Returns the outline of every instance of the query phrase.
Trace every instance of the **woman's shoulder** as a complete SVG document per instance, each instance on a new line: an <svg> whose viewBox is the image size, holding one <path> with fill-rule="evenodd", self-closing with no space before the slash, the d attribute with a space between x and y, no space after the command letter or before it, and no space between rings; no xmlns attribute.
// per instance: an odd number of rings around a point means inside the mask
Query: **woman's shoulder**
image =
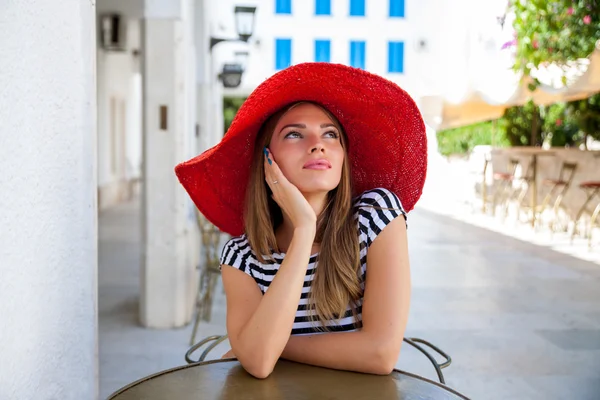
<svg viewBox="0 0 600 400"><path fill-rule="evenodd" d="M251 249L245 234L233 237L231 237L225 244L221 252L220 260L220 264L234 265L237 261L244 257L248 258L247 255L251 254Z"/></svg>
<svg viewBox="0 0 600 400"><path fill-rule="evenodd" d="M237 248L242 247L247 244L248 244L248 240L246 234L242 234L242 235L231 237L228 239L224 246L226 248Z"/></svg>
<svg viewBox="0 0 600 400"><path fill-rule="evenodd" d="M383 229L393 220L401 216L407 221L407 216L399 198L395 193L385 188L381 187L368 190L357 196L355 204L356 214L359 226L359 230L367 242L367 248L372 242Z"/></svg>
<svg viewBox="0 0 600 400"><path fill-rule="evenodd" d="M360 208L367 207L378 207L396 209L404 214L404 209L402 206L401 201L395 193L388 189L381 187L370 189L365 191L356 197L355 202L355 206Z"/></svg>

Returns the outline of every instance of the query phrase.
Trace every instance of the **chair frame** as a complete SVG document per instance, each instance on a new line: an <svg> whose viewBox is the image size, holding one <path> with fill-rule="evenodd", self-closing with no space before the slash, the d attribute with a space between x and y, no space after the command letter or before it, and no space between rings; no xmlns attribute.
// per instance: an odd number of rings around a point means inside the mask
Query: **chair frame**
<svg viewBox="0 0 600 400"><path fill-rule="evenodd" d="M572 162L564 161L561 166L558 179L546 181L553 185L545 197L540 207L539 214L541 218L542 214L548 207L552 199L554 199L552 210L554 217L548 225L552 233L556 232L555 226L559 217L559 211L562 206L562 201L566 193L570 188L578 166L578 162ZM564 176L568 174L568 179Z"/></svg>
<svg viewBox="0 0 600 400"><path fill-rule="evenodd" d="M404 338L403 341L414 347L428 358L435 370L441 384L445 384L445 380L442 369L449 367L451 365L452 361L451 357L445 352L438 347L423 339L412 337L414 338ZM229 336L225 335L216 335L210 336L195 344L187 350L184 356L186 363L191 364L200 363L204 362L209 352L215 348L219 344L226 340ZM420 344L428 347L444 358L444 362L440 363ZM212 342L200 355L196 361L191 358L192 354L210 342Z"/></svg>
<svg viewBox="0 0 600 400"><path fill-rule="evenodd" d="M516 158L510 158L507 167L507 172L503 173L509 176L505 178L493 178L494 190L492 197L492 215L496 216L496 207L501 206L504 212L503 217L506 219L508 202L511 197L513 191L512 187L516 172L520 165L520 160Z"/></svg>
<svg viewBox="0 0 600 400"><path fill-rule="evenodd" d="M211 318L212 312L213 296L220 272L220 242L223 234L199 212L197 210L197 222L201 234L202 248L204 263L199 265L200 274L197 294L195 316L194 324L190 341L190 345L194 344L199 324L201 320L208 322Z"/></svg>

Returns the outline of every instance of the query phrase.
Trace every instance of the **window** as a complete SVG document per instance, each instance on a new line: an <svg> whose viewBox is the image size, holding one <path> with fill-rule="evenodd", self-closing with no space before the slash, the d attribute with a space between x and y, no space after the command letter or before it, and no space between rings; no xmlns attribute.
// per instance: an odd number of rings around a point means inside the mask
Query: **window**
<svg viewBox="0 0 600 400"><path fill-rule="evenodd" d="M315 40L315 58L314 58L316 62L330 62L330 40Z"/></svg>
<svg viewBox="0 0 600 400"><path fill-rule="evenodd" d="M403 0L389 0L389 16L392 17L405 17L405 1Z"/></svg>
<svg viewBox="0 0 600 400"><path fill-rule="evenodd" d="M275 0L275 13L278 14L290 14L292 13L291 6L291 0Z"/></svg>
<svg viewBox="0 0 600 400"><path fill-rule="evenodd" d="M358 68L365 69L365 49L366 45L364 41L350 41L350 66Z"/></svg>
<svg viewBox="0 0 600 400"><path fill-rule="evenodd" d="M350 16L365 16L365 0L350 0L350 13L349 11Z"/></svg>
<svg viewBox="0 0 600 400"><path fill-rule="evenodd" d="M388 42L388 72L393 73L404 73L404 42Z"/></svg>
<svg viewBox="0 0 600 400"><path fill-rule="evenodd" d="M275 46L275 70L281 70L286 68L291 65L291 39L276 39Z"/></svg>
<svg viewBox="0 0 600 400"><path fill-rule="evenodd" d="M315 0L315 15L331 15L331 0Z"/></svg>

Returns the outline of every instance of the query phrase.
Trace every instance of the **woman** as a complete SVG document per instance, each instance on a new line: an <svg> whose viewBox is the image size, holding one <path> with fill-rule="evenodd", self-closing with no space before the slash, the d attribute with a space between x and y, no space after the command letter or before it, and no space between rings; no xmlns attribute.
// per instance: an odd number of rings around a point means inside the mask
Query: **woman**
<svg viewBox="0 0 600 400"><path fill-rule="evenodd" d="M227 134L217 146L176 168L178 177L202 213L220 229L235 236L225 245L221 257L222 276L227 299L227 331L232 349L226 356L235 356L248 372L258 378L265 378L270 374L279 358L330 368L377 374L389 374L397 362L408 317L410 293L410 276L406 233L405 210L412 209L422 190L426 167L426 145L424 125L415 103L402 89L381 77L346 66L323 63L307 63L291 67L274 75L256 89L240 109Z"/></svg>

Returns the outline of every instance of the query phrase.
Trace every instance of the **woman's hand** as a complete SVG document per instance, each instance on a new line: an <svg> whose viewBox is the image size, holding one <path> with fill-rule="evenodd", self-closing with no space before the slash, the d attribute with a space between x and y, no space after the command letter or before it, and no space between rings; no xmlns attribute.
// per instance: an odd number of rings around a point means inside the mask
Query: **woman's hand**
<svg viewBox="0 0 600 400"><path fill-rule="evenodd" d="M298 188L291 183L283 174L268 149L264 148L264 156L265 179L270 188L273 193L273 198L282 210L288 217L291 221L295 229L302 228L309 228L316 231L316 224L317 218L314 210Z"/></svg>

